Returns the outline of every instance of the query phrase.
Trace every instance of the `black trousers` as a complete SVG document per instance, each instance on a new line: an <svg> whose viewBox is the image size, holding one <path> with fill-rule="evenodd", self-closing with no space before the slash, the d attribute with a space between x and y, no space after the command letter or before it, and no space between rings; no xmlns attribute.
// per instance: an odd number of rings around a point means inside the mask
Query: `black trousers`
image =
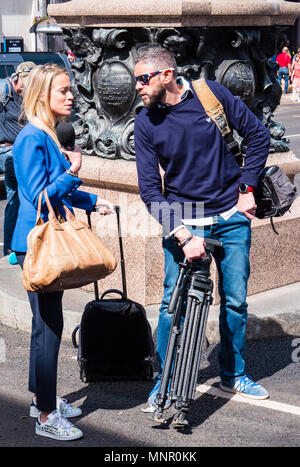
<svg viewBox="0 0 300 467"><path fill-rule="evenodd" d="M29 391L35 393L37 398L37 406L40 411L52 411L56 409L57 366L58 360L58 356L63 328L63 323L62 302L63 292L44 293L27 291L33 316L32 319L32 327L30 347L29 382ZM25 257L25 253L16 253L19 264L22 268Z"/></svg>

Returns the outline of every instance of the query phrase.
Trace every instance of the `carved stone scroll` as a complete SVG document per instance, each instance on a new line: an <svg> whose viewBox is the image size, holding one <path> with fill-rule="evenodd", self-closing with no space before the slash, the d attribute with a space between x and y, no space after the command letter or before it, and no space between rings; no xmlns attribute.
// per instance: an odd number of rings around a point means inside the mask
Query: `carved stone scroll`
<svg viewBox="0 0 300 467"><path fill-rule="evenodd" d="M247 27L183 27L103 28L67 27L63 28L66 42L79 60L72 65L74 76L73 81L76 117L74 121L77 138L87 154L92 154L103 158L135 160L133 132L135 118L142 105L141 99L135 89L134 64L140 50L149 45L159 45L171 51L176 57L179 74L189 79L197 79L199 76L219 82L225 86L235 95L241 98L269 129L271 134L271 152L284 152L289 150L289 142L284 136L284 127L272 120L273 113L280 101L281 88L276 78L277 65L270 60L284 41L283 27L272 26L263 28Z"/></svg>

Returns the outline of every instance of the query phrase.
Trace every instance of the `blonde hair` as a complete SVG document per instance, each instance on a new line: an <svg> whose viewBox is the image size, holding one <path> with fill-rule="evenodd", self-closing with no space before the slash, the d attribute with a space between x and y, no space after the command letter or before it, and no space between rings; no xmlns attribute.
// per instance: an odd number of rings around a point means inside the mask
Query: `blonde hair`
<svg viewBox="0 0 300 467"><path fill-rule="evenodd" d="M50 95L53 79L60 74L65 74L69 76L66 69L55 64L47 64L45 65L38 65L30 72L27 83L22 105L22 115L24 115L30 123L44 131L52 138L60 149L61 147L55 131L55 126L57 121L50 107ZM57 119L60 121L66 120L62 116Z"/></svg>

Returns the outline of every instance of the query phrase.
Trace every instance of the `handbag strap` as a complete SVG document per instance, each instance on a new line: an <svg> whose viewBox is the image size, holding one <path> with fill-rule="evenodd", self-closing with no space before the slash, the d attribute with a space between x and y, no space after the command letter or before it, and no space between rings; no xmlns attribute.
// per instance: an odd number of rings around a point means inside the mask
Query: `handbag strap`
<svg viewBox="0 0 300 467"><path fill-rule="evenodd" d="M46 189L44 189L40 194L38 200L38 204L36 221L36 225L40 225L44 223L44 222L41 216L42 197L44 196L45 200L49 213L48 217L55 230L63 230L63 227L62 227L59 219L52 206ZM82 228L82 225L77 226L76 220L75 217L68 208L64 205L63 204L64 210L65 208L67 220L71 222L75 229L76 228Z"/></svg>
<svg viewBox="0 0 300 467"><path fill-rule="evenodd" d="M41 192L38 199L38 204L36 220L36 225L39 225L44 223L43 219L41 217L41 208L43 192Z"/></svg>
<svg viewBox="0 0 300 467"><path fill-rule="evenodd" d="M57 219L55 212L52 206L48 196L46 188L45 190L44 188L43 192L45 199L46 203L49 213L49 217Z"/></svg>
<svg viewBox="0 0 300 467"><path fill-rule="evenodd" d="M44 194L46 204L49 212L48 218L50 222L55 230L60 230L60 231L64 230L63 223L64 225L64 220L57 206L55 206L55 211L52 206L46 189L44 189L40 194L38 199L38 203L36 221L35 226L45 224L41 216L42 198ZM86 228L85 224L84 224L78 220L65 204L61 203L66 213L66 218L67 222L71 225L73 229L78 230Z"/></svg>

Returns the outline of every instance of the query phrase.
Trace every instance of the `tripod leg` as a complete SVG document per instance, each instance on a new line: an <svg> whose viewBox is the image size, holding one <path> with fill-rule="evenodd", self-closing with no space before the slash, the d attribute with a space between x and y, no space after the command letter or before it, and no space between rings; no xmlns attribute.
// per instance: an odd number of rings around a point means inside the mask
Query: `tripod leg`
<svg viewBox="0 0 300 467"><path fill-rule="evenodd" d="M178 346L172 382L172 386L171 390L173 398L176 400L180 397L182 385L182 370L185 366L188 353L189 335L191 330L193 313L193 309L192 302L191 298L188 298L184 322L182 328L182 333L180 337L180 345Z"/></svg>
<svg viewBox="0 0 300 467"><path fill-rule="evenodd" d="M156 397L155 402L157 407L154 413L152 414L151 419L160 423L165 423L166 421L163 417L163 412L165 404L167 399L168 389L169 384L172 370L172 366L176 349L177 340L179 332L179 324L181 316L181 303L179 303L178 308L173 316L171 332L170 332L167 349L164 362L159 390Z"/></svg>
<svg viewBox="0 0 300 467"><path fill-rule="evenodd" d="M192 325L189 327L189 331L187 334L186 350L187 356L181 371L180 379L182 383L180 392L177 396L176 407L178 411L173 421L173 426L179 429L186 428L188 425L187 415L194 398L196 381L200 362L202 347L206 326L209 308L211 301L211 292L208 290L202 291L195 289L191 289L188 294L191 305L191 310L193 314L193 320L191 320ZM212 284L212 282L207 284Z"/></svg>
<svg viewBox="0 0 300 467"><path fill-rule="evenodd" d="M201 319L196 347L197 351L194 361L194 365L191 372L191 380L189 396L189 400L194 400L195 393L196 387L197 377L199 369L204 339L207 322L208 315L209 309L211 302L211 296L206 297L205 304L204 302L202 312Z"/></svg>
<svg viewBox="0 0 300 467"><path fill-rule="evenodd" d="M186 321L184 325L183 337L180 350L181 355L178 359L178 366L176 369L176 385L173 396L176 401L175 406L178 411L173 421L174 428L183 428L188 426L187 414L193 401L203 342L213 287L213 283L209 278L210 274L211 254L213 250L213 246L221 246L222 243L206 239L207 243L206 251L207 255L207 259L192 262L190 273L189 289L188 293Z"/></svg>
<svg viewBox="0 0 300 467"><path fill-rule="evenodd" d="M172 422L173 427L177 429L183 429L188 427L189 425L189 423L187 419L188 409L184 407L180 409L175 416Z"/></svg>
<svg viewBox="0 0 300 467"><path fill-rule="evenodd" d="M188 406L190 402L188 395L189 395L189 390L191 385L192 371L195 365L194 364L197 352L197 346L202 314L203 302L203 297L194 298L195 304L195 309L194 314L195 314L193 326L191 335L190 339L190 343L189 354L185 370L184 379L184 383L182 393L182 405ZM199 293L197 291L197 296Z"/></svg>
<svg viewBox="0 0 300 467"><path fill-rule="evenodd" d="M191 315L187 335L184 352L183 364L181 368L181 373L179 377L181 383L179 387L180 391L178 391L176 405L178 411L173 421L173 426L176 428L184 428L188 426L187 416L191 401L189 396L190 392L191 380L193 376L192 372L195 366L195 358L197 358L197 346L202 312L203 302L203 293L193 290L189 292L189 298L191 302Z"/></svg>
<svg viewBox="0 0 300 467"><path fill-rule="evenodd" d="M178 279L171 298L169 306L169 312L173 314L172 324L169 336L167 348L163 367L161 380L159 390L155 400L157 408L151 418L152 419L161 423L165 423L165 419L163 419L163 411L168 395L168 390L170 382L178 338L180 331L180 324L183 311L184 298L185 294L185 285L187 278L186 263L182 263Z"/></svg>

